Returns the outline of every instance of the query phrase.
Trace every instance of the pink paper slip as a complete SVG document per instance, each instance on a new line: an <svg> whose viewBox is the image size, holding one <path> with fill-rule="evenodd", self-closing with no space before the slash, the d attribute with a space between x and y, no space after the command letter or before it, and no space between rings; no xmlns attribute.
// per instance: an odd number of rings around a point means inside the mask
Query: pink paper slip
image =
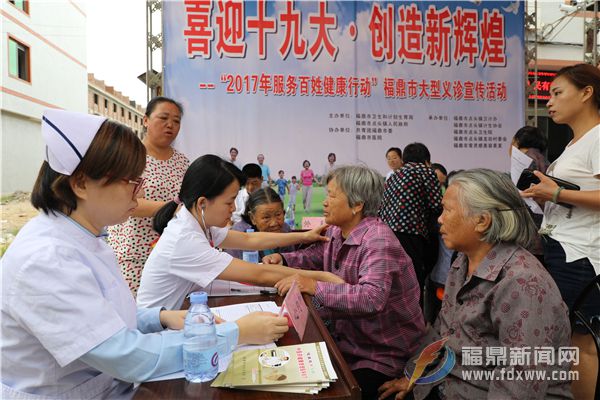
<svg viewBox="0 0 600 400"><path fill-rule="evenodd" d="M301 293L295 281L291 287L286 296L281 307L286 310L301 341L302 341L305 330L308 317L308 310Z"/></svg>

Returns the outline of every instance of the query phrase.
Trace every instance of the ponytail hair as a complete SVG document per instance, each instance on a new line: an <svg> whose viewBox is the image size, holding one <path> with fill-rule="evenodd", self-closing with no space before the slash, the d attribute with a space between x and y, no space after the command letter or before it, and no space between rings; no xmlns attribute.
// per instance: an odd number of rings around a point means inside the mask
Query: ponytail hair
<svg viewBox="0 0 600 400"><path fill-rule="evenodd" d="M161 235L166 227L168 223L174 215L178 205L174 200L169 201L158 210L154 217L153 222L153 229Z"/></svg>
<svg viewBox="0 0 600 400"><path fill-rule="evenodd" d="M232 182L236 181L241 185L245 184L246 179L241 170L231 163L226 161L216 155L208 154L197 158L189 167L185 173L180 191L178 197L181 203L190 211L192 210L199 197L204 197L211 200L222 194L225 190ZM153 226L154 230L160 234L162 234L168 223L172 218L178 206L179 205L173 199L160 208L154 217Z"/></svg>

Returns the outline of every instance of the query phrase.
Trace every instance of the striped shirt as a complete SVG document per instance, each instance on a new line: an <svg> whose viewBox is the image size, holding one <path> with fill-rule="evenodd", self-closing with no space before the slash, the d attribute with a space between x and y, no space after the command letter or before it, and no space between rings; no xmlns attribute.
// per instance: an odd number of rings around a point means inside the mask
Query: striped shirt
<svg viewBox="0 0 600 400"><path fill-rule="evenodd" d="M388 226L374 217L365 217L352 231L345 240L342 236L341 229L335 225L326 230L330 241L317 243L303 250L282 254L288 266L299 268L328 271L341 277L347 283L341 284L318 282L314 300L322 318L332 320L332 335L351 369L368 368L390 376L400 376L407 360L416 351L424 329L424 321L419 304L419 287L411 261Z"/></svg>

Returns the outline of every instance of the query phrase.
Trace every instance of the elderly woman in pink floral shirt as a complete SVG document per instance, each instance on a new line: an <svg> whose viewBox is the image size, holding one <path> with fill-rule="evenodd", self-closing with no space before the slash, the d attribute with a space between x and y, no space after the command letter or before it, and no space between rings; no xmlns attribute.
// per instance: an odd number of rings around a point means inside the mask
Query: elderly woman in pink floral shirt
<svg viewBox="0 0 600 400"><path fill-rule="evenodd" d="M275 285L281 293L286 293L293 281L297 281L302 292L314 295L313 300L322 318L331 321L332 335L362 390L363 398L370 399L376 397L379 386L402 372L408 359L418 347L424 330L424 320L419 304L420 289L412 263L389 227L376 218L384 188L384 179L378 172L363 166L347 166L334 169L327 177L327 196L323 202L325 222L332 226L327 230L328 242L316 243L306 249L294 252L266 256L262 261L274 263L285 261L289 266L330 272L342 278L346 284L325 284L296 275L280 281Z"/></svg>
<svg viewBox="0 0 600 400"><path fill-rule="evenodd" d="M459 173L453 177L443 199L443 212L439 219L441 226L440 232L446 246L461 253L450 269L441 310L434 326L429 332L422 345L427 345L443 337L447 338L446 353L452 351L456 357L455 365L444 379L428 384L409 385L409 379L405 377L385 383L380 389L380 399L397 392L396 399L401 399L412 390L416 399L476 399L485 398L508 399L555 399L572 398L568 377L571 358L569 350L571 333L567 309L554 281L537 259L525 249L537 234L532 220L516 189L508 176L491 170L476 169Z"/></svg>

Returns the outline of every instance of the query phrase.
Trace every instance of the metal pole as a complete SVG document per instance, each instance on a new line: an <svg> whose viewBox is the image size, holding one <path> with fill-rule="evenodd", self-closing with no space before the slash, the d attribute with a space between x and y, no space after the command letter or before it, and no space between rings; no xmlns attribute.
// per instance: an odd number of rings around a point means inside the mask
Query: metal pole
<svg viewBox="0 0 600 400"><path fill-rule="evenodd" d="M583 7L580 6L580 2L576 4L577 10L575 13L579 13L581 11L582 18L583 22L583 37L582 41L583 57L582 61L585 63L587 62L586 52L587 48L587 8L586 10L587 4L587 0L583 0Z"/></svg>
<svg viewBox="0 0 600 400"><path fill-rule="evenodd" d="M163 46L164 34L165 31L164 26L164 10L163 6L164 1L160 0L161 2L160 12L161 12L160 16L161 30L161 39L160 54L161 66L160 81L161 95L165 95L164 77L165 75L165 63Z"/></svg>
<svg viewBox="0 0 600 400"><path fill-rule="evenodd" d="M537 53L538 49L538 38L537 15L537 0L534 0L534 19L535 25L534 23L535 28L534 39L534 73L535 77L534 98L534 127L538 127L538 91L537 87L538 77L538 57Z"/></svg>
<svg viewBox="0 0 600 400"><path fill-rule="evenodd" d="M150 88L149 84L151 63L150 61L151 57L151 46L150 39L152 30L150 6L149 1L146 1L146 73L145 77L146 85L146 92L147 104L150 100Z"/></svg>
<svg viewBox="0 0 600 400"><path fill-rule="evenodd" d="M594 1L593 16L593 41L592 58L592 62L594 66L598 66L598 10L598 1Z"/></svg>
<svg viewBox="0 0 600 400"><path fill-rule="evenodd" d="M151 84L148 89L149 91L149 98L152 98L154 95L154 90L155 84L154 84L153 61L154 43L153 45L154 37L153 19L154 7L154 1L150 5L149 21L150 29L150 41L149 46L150 44L149 59L149 69L147 73L150 78Z"/></svg>

